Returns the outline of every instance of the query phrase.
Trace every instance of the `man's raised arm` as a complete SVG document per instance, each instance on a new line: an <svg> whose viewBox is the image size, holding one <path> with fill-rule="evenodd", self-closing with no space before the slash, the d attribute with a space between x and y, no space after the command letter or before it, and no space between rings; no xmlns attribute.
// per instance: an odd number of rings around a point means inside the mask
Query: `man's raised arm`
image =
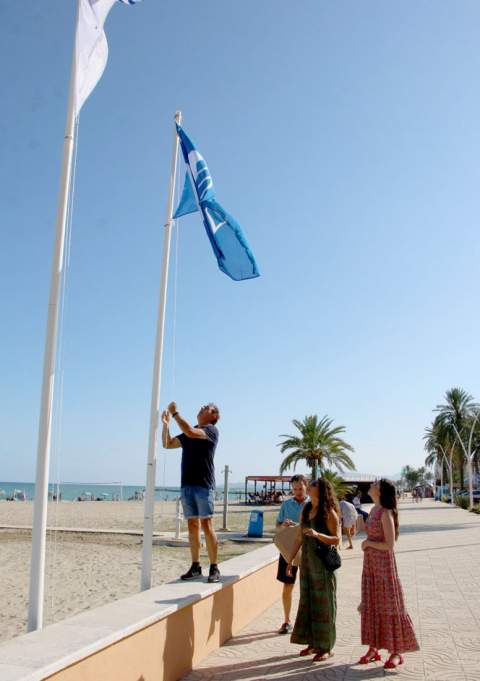
<svg viewBox="0 0 480 681"><path fill-rule="evenodd" d="M168 407L169 412L176 422L183 434L190 438L201 439L208 439L208 436L203 428L195 428L190 425L179 413L175 402L171 402Z"/></svg>
<svg viewBox="0 0 480 681"><path fill-rule="evenodd" d="M170 436L169 428L170 414L167 410L162 413L162 421L163 425L162 434L162 444L165 449L169 449L178 448L182 446L178 438Z"/></svg>

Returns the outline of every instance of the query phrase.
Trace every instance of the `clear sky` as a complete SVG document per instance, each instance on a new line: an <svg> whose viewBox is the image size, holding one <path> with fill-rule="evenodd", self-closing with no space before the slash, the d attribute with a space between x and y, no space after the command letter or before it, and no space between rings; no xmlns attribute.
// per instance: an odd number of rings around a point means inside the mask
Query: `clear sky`
<svg viewBox="0 0 480 681"><path fill-rule="evenodd" d="M71 260L66 304L62 445L51 466L63 480L144 482L155 325L174 111L182 108L185 128L208 161L220 202L242 223L263 274L259 279L235 284L218 271L199 217L190 216L181 223L177 274L176 339L173 343L173 301L170 297L162 405L175 398L184 416L194 419L197 406L214 399L223 410L216 474L228 463L237 481L247 474L277 473L280 459L278 434L292 431L291 418L325 413L346 426L358 471L394 475L405 464L420 465L424 459L422 433L445 390L458 384L480 398L478 289L480 188L479 2L467 1L370 2L309 0L173 1L146 0L137 6L114 5L106 25L111 55L105 74L82 110ZM0 3L0 135L0 195L2 246L0 253L1 357L0 480L34 480L40 389L51 260L74 25L74 0L25 1ZM165 473L161 449L157 482L179 482L179 453L168 453Z"/></svg>

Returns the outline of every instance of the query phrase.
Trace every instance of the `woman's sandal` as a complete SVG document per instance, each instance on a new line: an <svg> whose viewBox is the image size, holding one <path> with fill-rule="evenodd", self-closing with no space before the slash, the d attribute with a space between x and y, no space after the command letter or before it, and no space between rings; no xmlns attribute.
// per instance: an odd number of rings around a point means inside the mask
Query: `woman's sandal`
<svg viewBox="0 0 480 681"><path fill-rule="evenodd" d="M320 662L325 661L330 658L333 657L334 653L332 652L329 652L325 653L317 653L313 659L313 662Z"/></svg>
<svg viewBox="0 0 480 681"><path fill-rule="evenodd" d="M302 657L314 654L315 651L314 648L308 647L306 648L301 650L299 654Z"/></svg>
<svg viewBox="0 0 480 681"><path fill-rule="evenodd" d="M399 654L393 653L385 663L384 665L384 669L394 669L399 666L403 664L404 662L403 656Z"/></svg>
<svg viewBox="0 0 480 681"><path fill-rule="evenodd" d="M370 647L365 655L361 657L357 664L367 665L371 662L376 662L381 660L381 656L378 650L374 648Z"/></svg>

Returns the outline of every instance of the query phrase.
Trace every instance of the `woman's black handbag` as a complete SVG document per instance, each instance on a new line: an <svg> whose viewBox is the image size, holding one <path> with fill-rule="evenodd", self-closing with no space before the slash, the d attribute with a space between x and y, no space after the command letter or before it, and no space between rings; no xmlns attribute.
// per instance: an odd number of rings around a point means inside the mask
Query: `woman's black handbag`
<svg viewBox="0 0 480 681"><path fill-rule="evenodd" d="M324 542L318 541L315 549L317 555L320 559L327 570L332 572L336 570L341 566L342 562L341 557L336 547L337 546L325 544Z"/></svg>

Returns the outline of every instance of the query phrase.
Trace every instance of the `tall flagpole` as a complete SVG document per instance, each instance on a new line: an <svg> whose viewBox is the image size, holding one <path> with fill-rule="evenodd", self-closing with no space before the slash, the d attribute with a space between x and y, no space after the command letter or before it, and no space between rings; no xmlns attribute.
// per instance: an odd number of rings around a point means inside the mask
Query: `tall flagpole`
<svg viewBox="0 0 480 681"><path fill-rule="evenodd" d="M175 126L174 135L173 154L171 164L170 178L163 246L163 258L161 274L160 293L158 306L153 375L151 401L149 437L146 479L146 490L144 506L144 523L142 557L141 589L145 590L151 588L152 552L155 484L156 478L156 450L158 437L159 419L159 404L164 340L165 318L168 278L173 209L179 142ZM176 111L175 122L181 125L181 111Z"/></svg>
<svg viewBox="0 0 480 681"><path fill-rule="evenodd" d="M33 513L32 544L28 611L28 631L40 630L43 625L43 614L48 493L48 483L51 443L52 413L55 383L59 304L61 293L64 263L65 237L72 171L72 163L74 147L75 114L74 105L75 53L74 50L64 141L59 197L56 221L56 231L51 276L46 338L45 345L38 438L35 489Z"/></svg>

